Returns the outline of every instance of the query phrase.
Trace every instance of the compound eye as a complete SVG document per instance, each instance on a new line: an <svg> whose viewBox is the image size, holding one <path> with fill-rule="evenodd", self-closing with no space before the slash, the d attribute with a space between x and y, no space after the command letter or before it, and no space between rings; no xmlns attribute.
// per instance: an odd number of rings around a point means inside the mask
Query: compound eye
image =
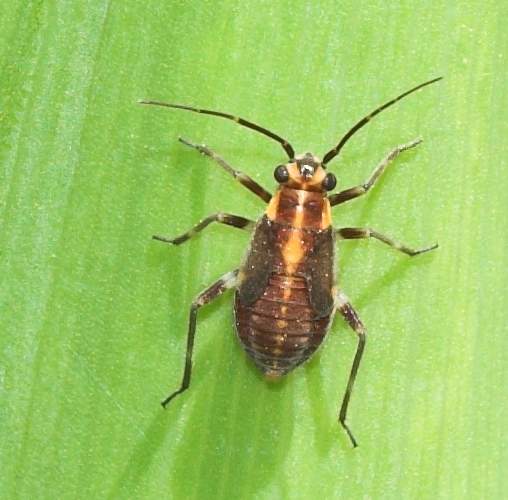
<svg viewBox="0 0 508 500"><path fill-rule="evenodd" d="M337 183L335 175L331 173L327 173L323 181L322 182L322 186L326 191L330 191L334 189Z"/></svg>
<svg viewBox="0 0 508 500"><path fill-rule="evenodd" d="M283 183L289 180L289 173L285 165L280 165L275 169L274 174L275 180L280 183Z"/></svg>

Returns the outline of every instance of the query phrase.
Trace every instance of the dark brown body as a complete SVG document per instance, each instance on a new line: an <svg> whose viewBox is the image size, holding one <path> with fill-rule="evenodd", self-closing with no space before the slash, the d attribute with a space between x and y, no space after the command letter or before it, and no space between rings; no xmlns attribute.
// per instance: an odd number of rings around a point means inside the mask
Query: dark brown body
<svg viewBox="0 0 508 500"><path fill-rule="evenodd" d="M323 193L282 187L269 205L265 216L259 221L254 232L249 253L239 273L239 283L235 296L236 329L243 347L262 371L268 375L277 377L285 374L309 358L325 337L333 315L334 250L332 229L330 225L328 201Z"/></svg>

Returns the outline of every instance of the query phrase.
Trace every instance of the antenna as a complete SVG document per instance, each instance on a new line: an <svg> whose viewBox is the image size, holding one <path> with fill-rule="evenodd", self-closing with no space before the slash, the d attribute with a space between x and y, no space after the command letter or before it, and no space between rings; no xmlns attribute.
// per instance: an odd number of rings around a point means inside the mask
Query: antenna
<svg viewBox="0 0 508 500"><path fill-rule="evenodd" d="M281 137L270 131L269 130L242 118L221 112L196 108L179 104L172 104L158 101L148 100L139 101L140 104L153 105L186 110L198 113L212 115L222 117L233 121L245 127L256 131L280 143L283 148L290 159L294 158L294 150L290 143Z"/></svg>
<svg viewBox="0 0 508 500"><path fill-rule="evenodd" d="M388 102L379 107L363 118L352 127L342 138L336 147L326 153L323 159L323 165L325 165L338 155L342 148L346 143L354 134L371 120L375 116L379 113L410 94L426 86L441 80L444 77L439 77L423 83L409 90Z"/></svg>

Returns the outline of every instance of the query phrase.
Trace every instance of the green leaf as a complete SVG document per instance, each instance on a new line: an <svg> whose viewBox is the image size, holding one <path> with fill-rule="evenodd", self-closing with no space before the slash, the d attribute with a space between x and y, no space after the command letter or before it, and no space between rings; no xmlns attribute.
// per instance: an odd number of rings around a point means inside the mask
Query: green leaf
<svg viewBox="0 0 508 500"><path fill-rule="evenodd" d="M0 12L0 277L1 497L6 498L262 498L458 498L503 498L507 489L507 316L508 247L506 238L508 122L506 5L491 1L450 2L230 2L64 2L4 2ZM384 112L356 134L330 166L342 189L362 182L392 147L423 136L423 145L400 156L368 196L334 210L335 226L369 226L416 247L439 241L439 250L410 260L376 241L339 243L340 282L369 330L369 338L347 419L361 446L354 450L336 420L357 342L353 333L338 316L323 347L313 359L275 385L267 383L244 354L234 335L231 293L200 310L191 389L162 411L159 401L179 386L183 367L189 306L198 292L241 263L249 235L231 228L213 226L177 249L151 239L152 234L178 235L210 213L225 211L257 219L265 206L209 160L177 142L178 135L209 146L268 189L274 190L272 171L286 157L277 143L219 118L137 105L139 99L157 99L231 112L263 125L291 141L298 151L324 155L359 118L410 87L439 75L445 78Z"/></svg>

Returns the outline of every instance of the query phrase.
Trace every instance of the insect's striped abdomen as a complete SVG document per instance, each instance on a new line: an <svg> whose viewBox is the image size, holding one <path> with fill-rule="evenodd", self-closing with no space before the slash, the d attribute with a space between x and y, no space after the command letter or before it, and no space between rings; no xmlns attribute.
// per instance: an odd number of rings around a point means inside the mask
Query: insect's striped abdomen
<svg viewBox="0 0 508 500"><path fill-rule="evenodd" d="M306 279L302 277L279 274L272 274L262 295L252 305L246 305L241 302L237 292L235 300L236 326L238 335L244 348L261 370L268 375L275 376L283 375L308 359L321 343L327 331L330 315L318 318L310 303L310 297Z"/></svg>

